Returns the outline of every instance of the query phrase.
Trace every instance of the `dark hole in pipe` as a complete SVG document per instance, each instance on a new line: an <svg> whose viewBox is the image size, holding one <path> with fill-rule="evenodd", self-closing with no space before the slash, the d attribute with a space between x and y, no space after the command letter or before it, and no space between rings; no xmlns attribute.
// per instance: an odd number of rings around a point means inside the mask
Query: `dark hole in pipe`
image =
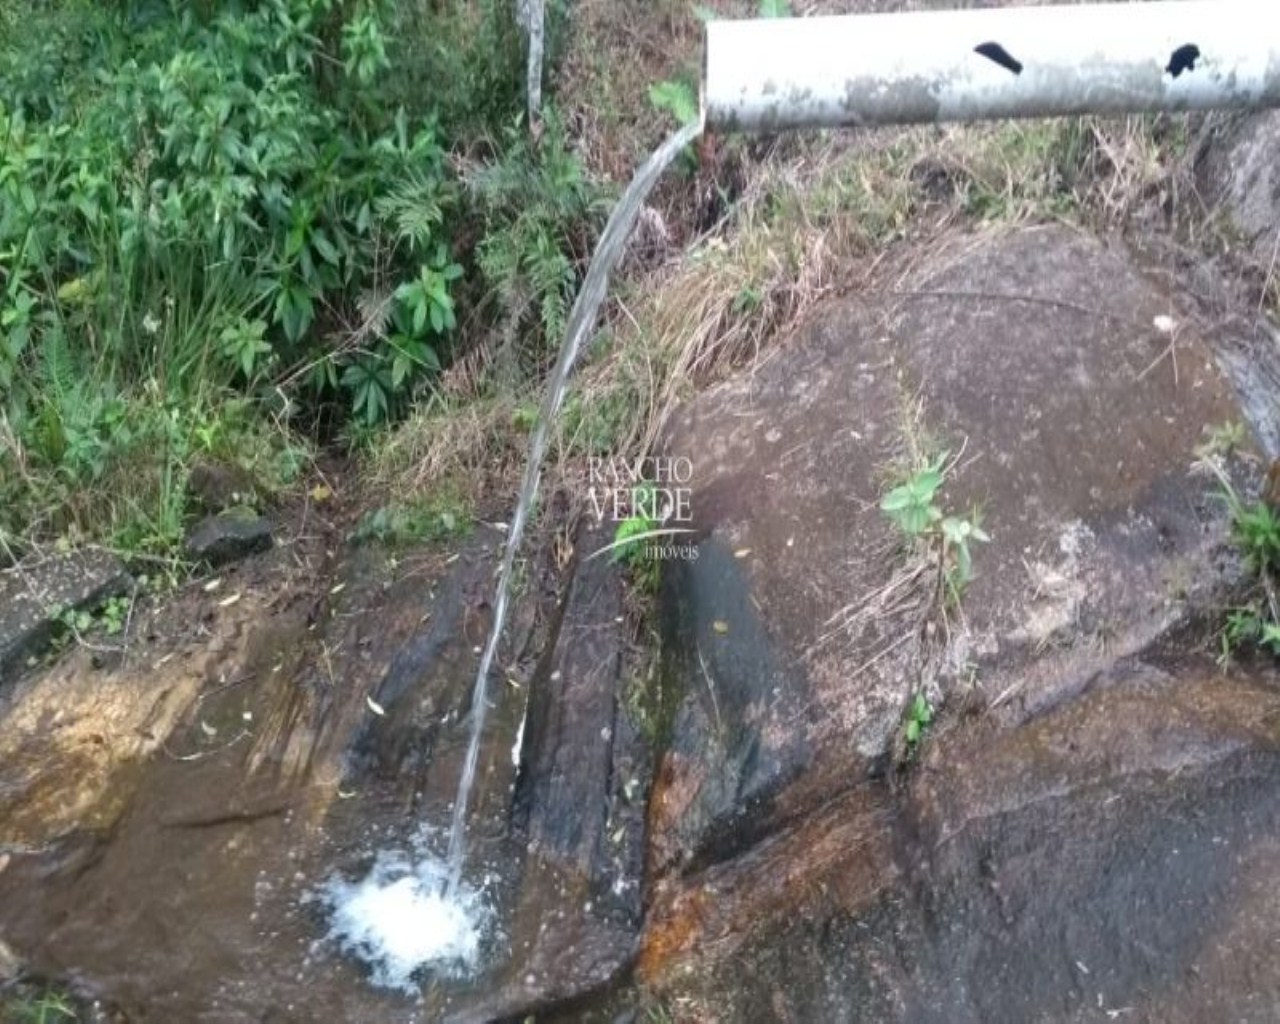
<svg viewBox="0 0 1280 1024"><path fill-rule="evenodd" d="M1010 55L1001 45L995 42L986 42L975 47L975 52L983 56L1016 75L1020 75L1023 70L1023 64Z"/></svg>
<svg viewBox="0 0 1280 1024"><path fill-rule="evenodd" d="M1199 48L1193 44L1186 44L1173 51L1170 61L1165 70L1176 79L1185 71L1195 71L1196 61L1202 56Z"/></svg>

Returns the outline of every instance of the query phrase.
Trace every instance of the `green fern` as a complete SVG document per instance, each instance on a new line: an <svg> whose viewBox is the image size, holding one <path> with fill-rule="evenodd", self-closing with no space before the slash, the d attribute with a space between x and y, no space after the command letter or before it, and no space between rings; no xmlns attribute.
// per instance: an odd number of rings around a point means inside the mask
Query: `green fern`
<svg viewBox="0 0 1280 1024"><path fill-rule="evenodd" d="M60 404L69 399L76 390L78 378L77 366L64 332L58 326L46 331L41 340L39 366L39 388L44 395L52 397Z"/></svg>
<svg viewBox="0 0 1280 1024"><path fill-rule="evenodd" d="M443 222L443 213L440 203L438 182L418 172L411 172L387 194L378 198L374 205L379 216L394 225L397 242L407 245L411 252L423 252L437 236L437 232Z"/></svg>
<svg viewBox="0 0 1280 1024"><path fill-rule="evenodd" d="M504 307L508 319L537 354L557 343L564 330L578 272L577 253L588 250L590 233L603 206L598 193L585 176L580 162L568 147L561 122L552 110L546 116L542 141L534 145L517 125L508 136L508 147L503 156L472 176L471 191L484 212L486 231L478 249L478 263L485 278Z"/></svg>

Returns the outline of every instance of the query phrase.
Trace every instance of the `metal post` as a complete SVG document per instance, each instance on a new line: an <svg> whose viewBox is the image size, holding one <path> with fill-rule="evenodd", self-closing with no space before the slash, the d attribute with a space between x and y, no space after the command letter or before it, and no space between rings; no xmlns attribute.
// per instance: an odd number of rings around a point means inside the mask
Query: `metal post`
<svg viewBox="0 0 1280 1024"><path fill-rule="evenodd" d="M541 103L545 26L545 0L518 0L518 18L522 27L525 31L527 44L526 79L528 122L531 129L536 125L541 115Z"/></svg>
<svg viewBox="0 0 1280 1024"><path fill-rule="evenodd" d="M1103 114L1280 105L1280 0L1160 0L1143 2L711 22L706 27L703 104L707 128L722 131L771 131L783 128L857 126L1097 113Z"/></svg>

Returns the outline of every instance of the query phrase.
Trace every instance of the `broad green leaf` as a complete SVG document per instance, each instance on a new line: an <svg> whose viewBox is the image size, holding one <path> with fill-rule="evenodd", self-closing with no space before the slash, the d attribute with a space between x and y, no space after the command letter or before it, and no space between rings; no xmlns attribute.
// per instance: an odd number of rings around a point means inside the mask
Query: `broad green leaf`
<svg viewBox="0 0 1280 1024"><path fill-rule="evenodd" d="M911 489L905 486L901 486L893 489L885 495L880 504L881 509L886 512L895 512L905 509L915 503L915 497Z"/></svg>

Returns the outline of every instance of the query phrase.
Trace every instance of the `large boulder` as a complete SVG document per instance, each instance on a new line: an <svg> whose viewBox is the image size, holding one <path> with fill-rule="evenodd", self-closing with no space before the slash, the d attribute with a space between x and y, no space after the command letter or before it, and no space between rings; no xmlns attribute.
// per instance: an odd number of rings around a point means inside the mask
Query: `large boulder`
<svg viewBox="0 0 1280 1024"><path fill-rule="evenodd" d="M1144 648L1220 591L1224 509L1210 478L1192 472L1193 452L1213 426L1243 419L1233 392L1199 330L1117 250L1062 226L956 237L868 301L853 299L829 308L774 358L694 401L675 421L669 450L694 461L693 515L701 532L700 557L670 572L666 617L669 660L686 693L652 801L653 865L658 875L714 862L825 802L859 779L886 769L909 697L919 690L935 702L960 695L1014 724L1077 693L1118 657ZM945 449L954 462L940 500L948 512L979 513L992 542L974 545L975 571L958 608L948 607L933 557L912 550L878 507L881 495L907 466Z"/></svg>
<svg viewBox="0 0 1280 1024"><path fill-rule="evenodd" d="M672 566L664 595L668 667L683 696L650 802L652 902L640 964L641 979L700 1020L1071 1021L1134 1013L1139 1020L1267 1019L1275 1014L1280 978L1265 951L1280 937L1272 908L1280 830L1276 673L1261 667L1229 678L1210 662L1203 628L1242 582L1216 480L1193 466L1217 426L1250 419L1218 362L1219 341L1116 248L1062 226L951 237L921 264L893 269L874 296L831 305L770 359L692 402L675 420L669 451L693 459L699 558ZM939 504L958 514L978 508L991 543L974 545L974 575L955 606L939 588L937 555L906 543L878 506L903 469L944 450L952 454ZM922 749L904 744L904 711L917 692L941 710ZM1226 462L1239 488L1252 487L1262 461L1248 440Z"/></svg>

